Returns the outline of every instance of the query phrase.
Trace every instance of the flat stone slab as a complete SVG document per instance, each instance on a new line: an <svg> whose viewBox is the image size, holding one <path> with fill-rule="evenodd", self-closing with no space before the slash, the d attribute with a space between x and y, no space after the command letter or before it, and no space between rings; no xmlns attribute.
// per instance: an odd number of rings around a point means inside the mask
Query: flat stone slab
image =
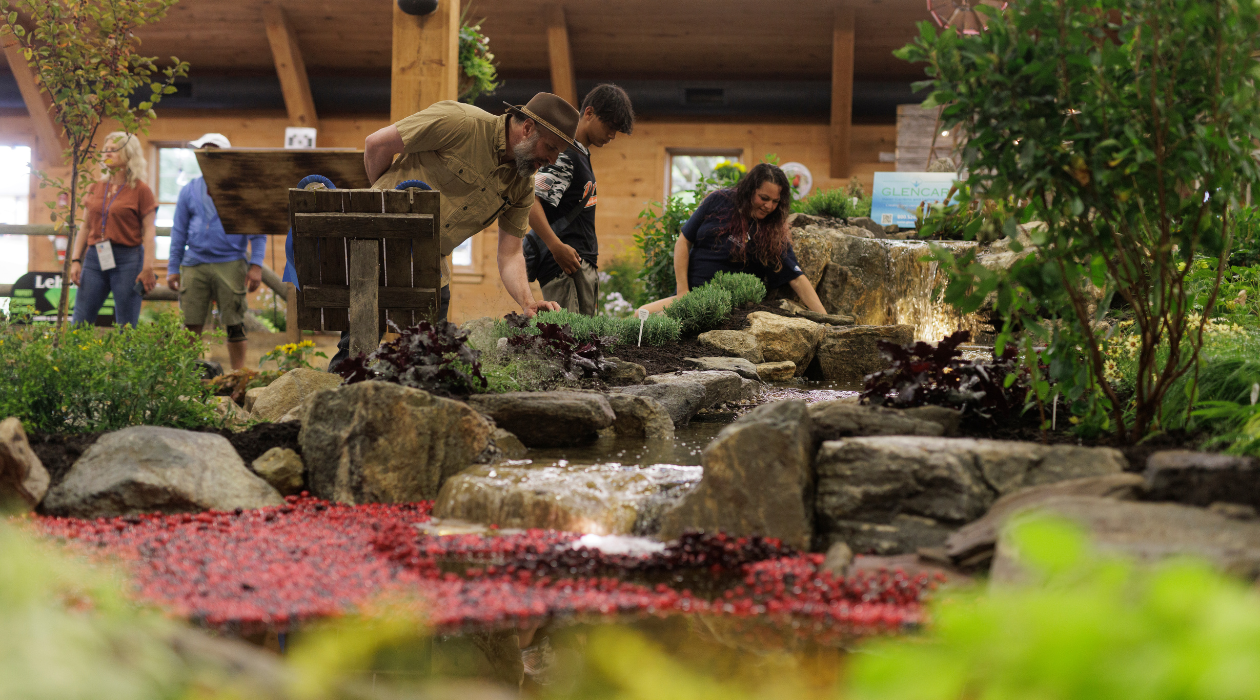
<svg viewBox="0 0 1260 700"><path fill-rule="evenodd" d="M741 375L732 371L708 370L710 371L690 371L668 374L650 375L645 380L645 384L650 385L685 383L697 383L704 387L706 392L702 408L707 408L718 404L741 400L743 383Z"/></svg>
<svg viewBox="0 0 1260 700"><path fill-rule="evenodd" d="M513 433L528 447L564 446L594 441L598 436L598 430L614 425L615 415L606 397L602 394L591 392L555 391L551 392L512 392L501 394L483 394L469 397L468 404L480 412L493 418L497 425Z"/></svg>
<svg viewBox="0 0 1260 700"><path fill-rule="evenodd" d="M664 406L670 417L676 427L686 425L697 412L707 406L706 399L708 392L704 384L696 381L680 381L665 383L612 388L609 395L620 393L652 398Z"/></svg>
<svg viewBox="0 0 1260 700"><path fill-rule="evenodd" d="M705 357L703 358L684 358L683 363L701 371L727 371L734 372L747 379L760 380L756 365L748 360L740 357Z"/></svg>
<svg viewBox="0 0 1260 700"><path fill-rule="evenodd" d="M1260 462L1250 457L1182 450L1159 451L1149 456L1144 475L1148 499L1155 501L1173 501L1192 505L1207 506L1215 502L1237 503L1260 508Z"/></svg>

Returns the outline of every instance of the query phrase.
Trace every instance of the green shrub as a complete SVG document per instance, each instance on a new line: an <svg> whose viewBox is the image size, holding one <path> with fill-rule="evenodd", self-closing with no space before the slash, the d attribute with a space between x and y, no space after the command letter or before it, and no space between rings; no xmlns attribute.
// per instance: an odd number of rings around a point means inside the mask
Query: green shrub
<svg viewBox="0 0 1260 700"><path fill-rule="evenodd" d="M728 273L724 271L720 271L707 283L728 290L731 294L731 304L733 309L738 309L749 303L759 303L765 298L767 291L763 282L757 276L745 273Z"/></svg>
<svg viewBox="0 0 1260 700"><path fill-rule="evenodd" d="M1149 567L1094 554L1078 527L1041 517L1020 522L1004 536L1035 585L987 587L945 599L931 610L932 625L919 638L879 640L865 645L845 673L845 690L836 696L854 700L906 698L921 700L957 700L961 698L1011 698L1189 700L1260 698L1260 595L1256 590L1201 563L1180 559Z"/></svg>
<svg viewBox="0 0 1260 700"><path fill-rule="evenodd" d="M1193 401L1196 406L1205 402L1226 401L1245 405L1249 404L1253 386L1260 382L1260 358L1231 358L1227 359L1211 359L1203 362L1198 371L1197 391ZM1199 419L1187 420L1193 382L1193 371L1175 382L1165 398L1163 409L1164 426L1168 428L1195 427L1209 427L1212 421Z"/></svg>
<svg viewBox="0 0 1260 700"><path fill-rule="evenodd" d="M865 195L860 195L847 189L838 188L830 190L819 189L802 199L793 201L793 212L817 216L826 216L838 218L869 217L871 212L872 198Z"/></svg>
<svg viewBox="0 0 1260 700"><path fill-rule="evenodd" d="M616 339L609 345L624 344L638 344L640 323L637 317L619 318L603 316L588 317L565 310L540 312L524 329L511 328L506 319L497 319L492 333L494 340L522 333L537 334L537 322L569 325L573 336L580 339L599 337ZM675 343L681 338L681 325L677 320L658 314L652 314L643 325L643 345L657 346Z"/></svg>
<svg viewBox="0 0 1260 700"><path fill-rule="evenodd" d="M695 334L717 327L730 316L732 309L732 293L717 286L707 284L675 300L665 311L665 315L680 322L682 334Z"/></svg>
<svg viewBox="0 0 1260 700"><path fill-rule="evenodd" d="M201 379L201 369L196 363L204 347L196 336L185 330L178 314L168 312L153 323L106 332L84 325L68 328L59 336L54 326L43 324L22 325L0 324L0 416L19 416L27 431L48 433L109 431L140 424L188 428L206 427L216 422L212 391Z"/></svg>

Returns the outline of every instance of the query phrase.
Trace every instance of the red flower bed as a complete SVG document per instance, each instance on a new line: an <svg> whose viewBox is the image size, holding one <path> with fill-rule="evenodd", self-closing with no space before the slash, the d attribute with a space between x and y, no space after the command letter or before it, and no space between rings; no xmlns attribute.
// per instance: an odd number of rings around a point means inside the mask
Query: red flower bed
<svg viewBox="0 0 1260 700"><path fill-rule="evenodd" d="M912 580L897 571L842 579L818 570L822 556L797 553L771 539L690 535L664 549L644 556L612 554L578 545L581 534L538 530L495 536L464 535L439 537L420 534L414 526L429 520L430 503L349 506L290 496L284 506L259 510L178 515L147 515L90 521L42 517L35 522L40 530L88 553L123 559L134 577L137 598L200 624L248 632L266 628L283 631L299 622L361 610L383 596L409 600L438 630L449 631L474 626L517 624L552 616L699 613L746 618L765 618L847 634L896 631L921 622L920 596L932 583L922 576Z"/></svg>

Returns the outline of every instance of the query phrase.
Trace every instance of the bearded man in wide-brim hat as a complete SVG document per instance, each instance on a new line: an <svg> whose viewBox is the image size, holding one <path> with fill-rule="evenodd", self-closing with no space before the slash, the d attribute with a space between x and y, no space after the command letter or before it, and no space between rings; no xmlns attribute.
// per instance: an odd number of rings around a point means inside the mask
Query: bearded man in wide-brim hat
<svg viewBox="0 0 1260 700"><path fill-rule="evenodd" d="M445 320L449 303L450 253L462 242L498 221L497 265L505 288L528 317L539 311L560 309L557 303L535 300L529 285L521 243L529 228L529 214L534 201L534 173L542 166L555 163L560 154L573 145L579 119L578 111L561 97L548 93L539 93L521 107L505 103L507 113L498 117L474 106L454 101L442 101L367 136L363 163L374 188L391 189L409 180L420 180L439 191L441 199L440 247L443 258L439 316ZM347 345L330 363L330 372L348 352L348 335L340 345Z"/></svg>

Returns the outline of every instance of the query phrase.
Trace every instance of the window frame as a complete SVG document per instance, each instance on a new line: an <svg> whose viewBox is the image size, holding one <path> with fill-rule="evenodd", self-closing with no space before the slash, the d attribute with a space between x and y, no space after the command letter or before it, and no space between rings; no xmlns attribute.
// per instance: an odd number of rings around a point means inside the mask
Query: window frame
<svg viewBox="0 0 1260 700"><path fill-rule="evenodd" d="M162 201L161 196L161 149L194 150L187 141L170 140L164 141L150 141L148 148L149 168L149 182L153 183L154 197L159 208L166 204L176 205L177 201ZM169 258L155 258L156 261L169 262ZM178 199L178 193L176 193L176 200Z"/></svg>
<svg viewBox="0 0 1260 700"><path fill-rule="evenodd" d="M678 156L721 157L738 162L743 163L745 149L736 147L726 148L671 147L667 147L664 168L664 196L666 201L675 194L673 190L673 159Z"/></svg>

